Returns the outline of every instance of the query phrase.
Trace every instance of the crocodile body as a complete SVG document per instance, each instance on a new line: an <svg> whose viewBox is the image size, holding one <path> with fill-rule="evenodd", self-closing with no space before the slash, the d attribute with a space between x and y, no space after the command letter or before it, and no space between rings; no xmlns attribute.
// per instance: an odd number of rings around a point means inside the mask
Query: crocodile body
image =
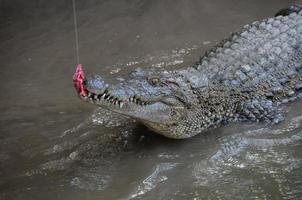
<svg viewBox="0 0 302 200"><path fill-rule="evenodd" d="M247 121L263 121L277 123L283 120L282 104L302 97L302 14L301 7L295 6L280 12L278 16L255 22L244 27L208 51L195 65L183 70L158 72L154 70L147 71L137 70L130 75L129 79L118 82L114 85L109 85L99 76L84 77L84 73L81 66L78 67L73 79L76 88L82 99L118 113L135 118L156 132L170 138L188 138L210 128L216 127L230 122Z"/></svg>

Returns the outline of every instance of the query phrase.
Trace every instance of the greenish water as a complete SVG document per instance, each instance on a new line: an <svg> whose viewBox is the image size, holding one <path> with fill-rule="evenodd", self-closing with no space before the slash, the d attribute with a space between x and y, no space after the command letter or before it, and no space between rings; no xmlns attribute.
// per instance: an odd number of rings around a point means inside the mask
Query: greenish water
<svg viewBox="0 0 302 200"><path fill-rule="evenodd" d="M71 79L75 66L74 38L72 12L72 1L14 1L0 0L0 44L1 76L2 80L0 98L0 199L172 199L302 199L302 108L301 101L283 107L287 111L286 120L277 126L261 124L234 124L207 132L186 140L170 140L157 135L134 121L84 103L78 99L72 85ZM87 72L100 73L108 79L118 76L122 77L136 67L148 68L171 69L190 66L209 48L233 31L248 23L273 15L279 9L298 2L281 0L253 1L230 0L226 1L174 1L148 1L138 0L84 1L76 0L78 9L80 48L80 59Z"/></svg>

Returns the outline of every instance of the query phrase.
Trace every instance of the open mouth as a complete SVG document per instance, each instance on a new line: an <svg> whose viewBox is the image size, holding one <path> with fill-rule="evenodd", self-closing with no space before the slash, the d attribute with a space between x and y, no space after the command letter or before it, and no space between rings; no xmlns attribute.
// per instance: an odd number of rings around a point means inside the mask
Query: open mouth
<svg viewBox="0 0 302 200"><path fill-rule="evenodd" d="M146 105L151 104L151 102L142 101L139 97L135 96L132 96L125 99L121 99L113 95L111 95L106 89L103 94L98 94L91 92L87 90L88 91L86 96L83 97L95 103L103 103L103 102L111 104L115 106L119 106L119 108L122 108L126 106L130 103L137 105L143 106Z"/></svg>
<svg viewBox="0 0 302 200"><path fill-rule="evenodd" d="M104 103L122 108L127 106L130 104L134 105L143 106L148 105L153 103L155 102L142 100L141 98L136 95L131 96L124 98L118 97L111 94L110 93L108 89L104 89L102 93L96 93L90 90L86 87L84 86L87 84L86 81L82 65L80 63L77 67L75 72L73 76L73 82L76 89L80 97L85 100L93 103L102 105L102 103Z"/></svg>

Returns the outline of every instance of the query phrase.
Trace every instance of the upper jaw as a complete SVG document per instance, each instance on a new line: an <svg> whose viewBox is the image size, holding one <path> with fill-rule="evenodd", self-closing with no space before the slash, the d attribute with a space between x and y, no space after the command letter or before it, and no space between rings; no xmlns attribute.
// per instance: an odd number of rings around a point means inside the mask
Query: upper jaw
<svg viewBox="0 0 302 200"><path fill-rule="evenodd" d="M147 92L138 86L131 86L131 83L126 82L118 83L114 85L109 86L100 76L96 75L94 76L88 76L83 82L83 86L87 92L87 95L83 97L83 98L91 103L98 104L98 105L107 107L110 106L117 106L120 108L124 108L130 106L143 106L147 105L152 104L162 99L162 95L157 95L149 96Z"/></svg>
<svg viewBox="0 0 302 200"><path fill-rule="evenodd" d="M75 73L73 77L74 84L79 94L82 99L91 103L99 105L103 107L116 108L122 108L129 107L134 108L137 106L144 106L156 103L162 103L171 106L179 106L181 102L177 99L171 95L171 92L169 88L157 88L150 85L143 79L129 79L128 81L124 81L111 86L105 83L102 77L97 75L84 77L84 70L82 69L82 65L78 65Z"/></svg>

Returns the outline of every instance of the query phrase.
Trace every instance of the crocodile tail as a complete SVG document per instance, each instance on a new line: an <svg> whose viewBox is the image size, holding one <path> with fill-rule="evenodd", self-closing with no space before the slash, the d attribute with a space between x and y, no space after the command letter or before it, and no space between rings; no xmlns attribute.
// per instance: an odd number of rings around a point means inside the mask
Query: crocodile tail
<svg viewBox="0 0 302 200"><path fill-rule="evenodd" d="M275 14L275 17L280 16L286 16L291 14L292 13L299 13L302 9L302 5L293 5L287 8L282 9Z"/></svg>

